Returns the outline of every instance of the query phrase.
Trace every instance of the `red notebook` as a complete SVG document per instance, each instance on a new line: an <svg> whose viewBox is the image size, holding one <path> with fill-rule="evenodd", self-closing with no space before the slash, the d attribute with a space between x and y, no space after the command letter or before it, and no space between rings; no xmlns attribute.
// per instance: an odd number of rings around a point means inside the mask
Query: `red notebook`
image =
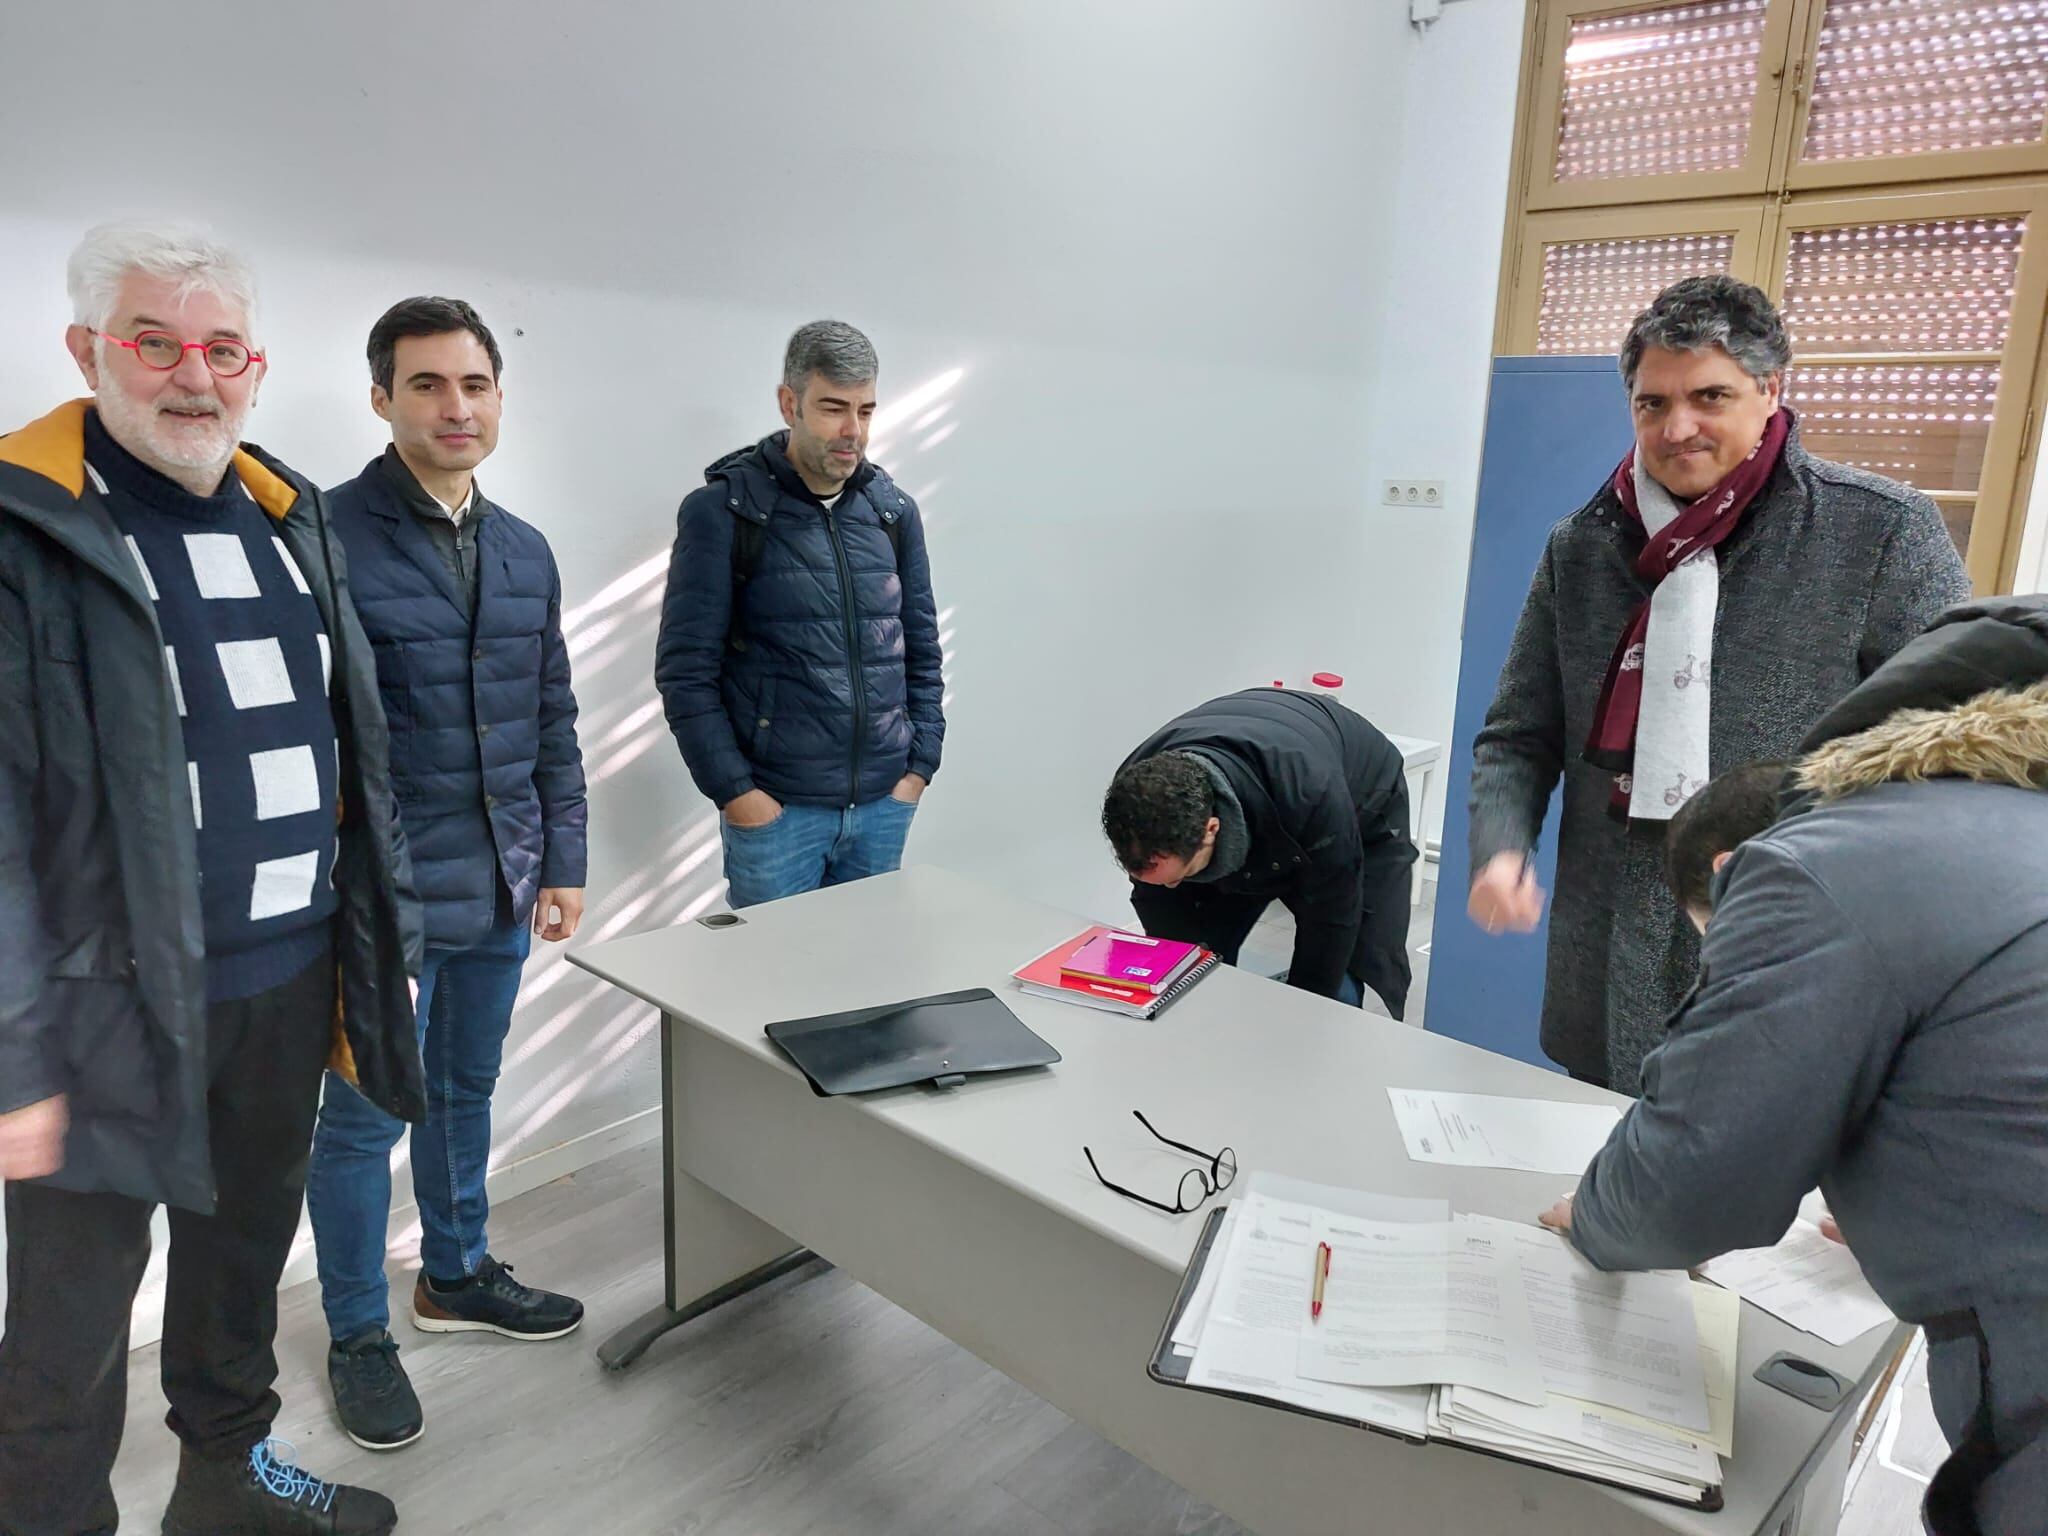
<svg viewBox="0 0 2048 1536"><path fill-rule="evenodd" d="M1137 1018L1151 1019L1180 997L1219 963L1213 953L1190 945L1194 958L1163 992L1155 994L1149 990L1072 977L1064 969L1089 942L1118 930L1097 926L1055 947L1012 974L1024 992Z"/></svg>

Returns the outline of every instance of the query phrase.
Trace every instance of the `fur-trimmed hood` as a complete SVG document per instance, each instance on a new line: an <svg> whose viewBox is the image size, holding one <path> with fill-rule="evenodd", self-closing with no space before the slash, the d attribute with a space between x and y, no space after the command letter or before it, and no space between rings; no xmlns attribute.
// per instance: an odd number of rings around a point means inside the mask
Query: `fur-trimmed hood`
<svg viewBox="0 0 2048 1536"><path fill-rule="evenodd" d="M2028 688L1992 690L1949 709L1902 709L1872 728L1834 740L1808 756L1797 771L1797 785L1831 799L1882 783L1954 778L2048 790L2048 680Z"/></svg>
<svg viewBox="0 0 2048 1536"><path fill-rule="evenodd" d="M1950 608L1826 714L1802 744L1802 760L1788 788L1787 814L1820 798L1833 798L1885 782L1957 777L2048 790L2048 594L1978 600Z"/></svg>

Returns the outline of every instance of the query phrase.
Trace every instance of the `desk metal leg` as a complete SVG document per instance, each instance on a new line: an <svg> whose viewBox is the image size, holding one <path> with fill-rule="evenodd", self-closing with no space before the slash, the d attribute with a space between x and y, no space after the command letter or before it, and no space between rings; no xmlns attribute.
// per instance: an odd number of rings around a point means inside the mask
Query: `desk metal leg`
<svg viewBox="0 0 2048 1536"><path fill-rule="evenodd" d="M606 1368L616 1371L630 1367L661 1335L813 1260L815 1255L687 1173L679 1164L674 1086L675 1046L679 1024L666 1014L662 1021L665 1301L605 1339L596 1353Z"/></svg>
<svg viewBox="0 0 2048 1536"><path fill-rule="evenodd" d="M608 1370L621 1371L633 1365L659 1337L731 1300L815 1260L815 1254L801 1248L725 1284L679 1309L665 1305L654 1308L607 1338L597 1350L599 1360Z"/></svg>

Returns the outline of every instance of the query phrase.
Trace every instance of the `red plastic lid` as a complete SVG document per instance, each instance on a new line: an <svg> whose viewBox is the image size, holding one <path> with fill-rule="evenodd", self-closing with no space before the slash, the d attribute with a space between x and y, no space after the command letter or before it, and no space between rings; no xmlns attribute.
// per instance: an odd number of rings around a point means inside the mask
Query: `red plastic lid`
<svg viewBox="0 0 2048 1536"><path fill-rule="evenodd" d="M1318 672L1312 676L1312 682L1315 686L1325 688L1337 688L1342 686L1344 680L1341 675L1325 672Z"/></svg>

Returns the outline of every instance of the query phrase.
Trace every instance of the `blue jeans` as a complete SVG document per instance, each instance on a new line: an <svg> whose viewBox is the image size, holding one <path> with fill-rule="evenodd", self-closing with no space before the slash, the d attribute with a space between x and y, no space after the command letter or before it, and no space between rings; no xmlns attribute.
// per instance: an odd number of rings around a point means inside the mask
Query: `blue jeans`
<svg viewBox="0 0 2048 1536"><path fill-rule="evenodd" d="M720 825L730 905L736 909L898 870L916 806L886 796L851 809L789 804L775 820L759 828L736 828L721 816Z"/></svg>
<svg viewBox="0 0 2048 1536"><path fill-rule="evenodd" d="M531 936L530 925L512 919L502 896L497 922L481 943L464 949L428 945L419 981L418 1013L429 1115L411 1134L412 1179L422 1228L421 1261L426 1274L447 1281L474 1274L486 1253L486 1178L491 1143L491 1101ZM344 1080L329 1071L313 1143L306 1192L326 1316L332 1338L343 1340L371 1327L389 1327L389 1299L384 1266L391 1195L390 1153L408 1127L374 1106Z"/></svg>

